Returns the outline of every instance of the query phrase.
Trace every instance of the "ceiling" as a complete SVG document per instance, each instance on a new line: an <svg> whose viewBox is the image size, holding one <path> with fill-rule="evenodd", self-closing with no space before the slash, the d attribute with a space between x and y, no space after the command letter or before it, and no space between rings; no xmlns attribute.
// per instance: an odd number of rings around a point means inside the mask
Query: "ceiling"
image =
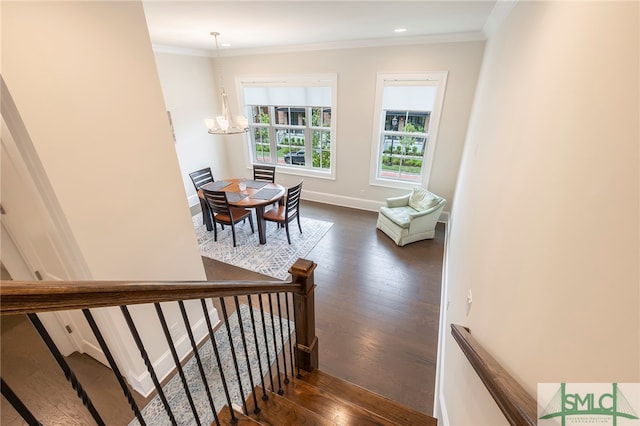
<svg viewBox="0 0 640 426"><path fill-rule="evenodd" d="M151 41L154 46L211 55L215 50L215 39L209 34L214 31L219 32L220 55L227 55L283 50L301 48L322 48L375 45L402 44L431 40L482 39L482 30L497 1L314 1L303 0L295 1L216 1L159 1L143 1ZM393 31L397 28L406 28L405 32L397 33Z"/></svg>

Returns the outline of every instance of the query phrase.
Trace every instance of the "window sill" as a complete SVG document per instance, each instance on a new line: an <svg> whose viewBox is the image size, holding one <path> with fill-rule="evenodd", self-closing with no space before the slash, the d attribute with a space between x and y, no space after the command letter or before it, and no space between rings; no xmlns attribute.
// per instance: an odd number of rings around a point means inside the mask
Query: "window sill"
<svg viewBox="0 0 640 426"><path fill-rule="evenodd" d="M426 184L422 180L413 182L405 182L387 179L374 178L370 180L369 184L372 186L397 189L411 190L412 188L417 186L426 187Z"/></svg>
<svg viewBox="0 0 640 426"><path fill-rule="evenodd" d="M314 178L330 180L335 180L335 171L325 171L313 170L302 168L285 166L277 163L276 168L277 173L296 176L312 177ZM268 163L264 163L268 165Z"/></svg>

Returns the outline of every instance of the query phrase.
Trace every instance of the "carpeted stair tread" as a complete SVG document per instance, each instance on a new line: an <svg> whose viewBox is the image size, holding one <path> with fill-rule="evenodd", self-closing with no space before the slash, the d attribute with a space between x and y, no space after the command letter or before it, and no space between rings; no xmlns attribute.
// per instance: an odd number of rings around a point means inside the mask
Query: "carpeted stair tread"
<svg viewBox="0 0 640 426"><path fill-rule="evenodd" d="M262 425L271 426L296 425L297 426L335 426L335 424L322 416L303 407L275 393L270 393L268 401L259 400L259 406L261 410L258 414L251 413L250 417L258 422ZM261 388L257 387L253 391L261 395ZM247 404L253 404L252 397L248 397Z"/></svg>
<svg viewBox="0 0 640 426"><path fill-rule="evenodd" d="M412 425L433 426L437 425L437 420L429 415L425 414L385 397L365 389L359 386L318 370L311 372L301 371L302 379L298 379L323 390L328 393L334 394L338 396L342 399L387 419L392 422L399 425Z"/></svg>
<svg viewBox="0 0 640 426"><path fill-rule="evenodd" d="M353 404L341 398L339 394L328 392L323 389L310 384L306 381L294 378L287 384L283 383L283 388L284 392L283 397L325 417L338 425L354 425L363 426L368 425L393 426L397 424L390 421L358 405Z"/></svg>
<svg viewBox="0 0 640 426"><path fill-rule="evenodd" d="M254 426L261 424L255 420L248 417L242 413L235 411L235 415L238 421L234 426ZM218 415L219 420L221 425L228 426L234 425L231 421L231 415L227 405L225 406ZM215 425L215 422L212 424Z"/></svg>

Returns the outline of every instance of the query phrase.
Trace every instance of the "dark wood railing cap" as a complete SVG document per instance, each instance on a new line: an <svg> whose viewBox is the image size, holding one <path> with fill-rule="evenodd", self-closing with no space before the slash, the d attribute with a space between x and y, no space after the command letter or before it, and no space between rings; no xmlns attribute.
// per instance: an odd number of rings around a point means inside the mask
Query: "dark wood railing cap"
<svg viewBox="0 0 640 426"><path fill-rule="evenodd" d="M276 292L301 292L305 290L302 284L279 281L174 281L152 282L110 281L3 281L0 285L0 314L18 314L59 310L77 309L175 301L213 297L222 297Z"/></svg>
<svg viewBox="0 0 640 426"><path fill-rule="evenodd" d="M307 294L313 290L315 286L314 281L314 271L317 266L313 261L299 258L292 266L289 271L292 275L292 282L301 284L301 294Z"/></svg>
<svg viewBox="0 0 640 426"><path fill-rule="evenodd" d="M5 315L62 310L118 306L147 303L154 303L214 297L223 297L266 293L289 292L308 296L314 288L314 277L313 272L317 265L312 260L298 259L289 270L293 277L293 281L110 281L4 281L0 283L0 314Z"/></svg>
<svg viewBox="0 0 640 426"><path fill-rule="evenodd" d="M309 276L317 266L313 261L305 259L298 259L291 267L289 271L292 275L299 276Z"/></svg>

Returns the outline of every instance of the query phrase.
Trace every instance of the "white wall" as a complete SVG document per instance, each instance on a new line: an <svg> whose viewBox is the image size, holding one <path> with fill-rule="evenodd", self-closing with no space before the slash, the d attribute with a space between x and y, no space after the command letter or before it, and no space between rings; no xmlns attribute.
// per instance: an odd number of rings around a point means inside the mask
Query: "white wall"
<svg viewBox="0 0 640 426"><path fill-rule="evenodd" d="M163 99L141 2L2 2L2 73L71 230L69 237L75 239L90 273L90 278L100 280L206 280L193 228ZM156 336L157 322L154 315L145 315L147 308L134 308L152 359L161 361L168 351L163 339ZM145 369L130 338L124 337L118 354L121 360L133 359L128 375L144 381ZM124 327L119 316L100 313L101 324L118 338ZM170 324L181 321L175 306L167 314ZM194 321L202 317L202 312L194 311Z"/></svg>
<svg viewBox="0 0 640 426"><path fill-rule="evenodd" d="M165 102L171 114L176 137L175 147L182 175L184 187L191 205L200 204L188 173L210 166L215 179L220 180L230 175L225 157L228 153L221 138L208 134L203 119L215 116L218 95L215 86L215 74L210 57L203 57L156 52L155 57Z"/></svg>
<svg viewBox="0 0 640 426"><path fill-rule="evenodd" d="M498 31L487 44L456 191L456 202L450 218L445 283L450 304L445 319L445 356L438 363L442 377L441 402L451 425L493 425L506 423L483 387L450 335L450 323L467 325L475 336L535 398L538 382L639 382L640 375L639 178L639 3L633 2L519 2ZM467 314L466 297L469 288L473 294L473 304Z"/></svg>
<svg viewBox="0 0 640 426"><path fill-rule="evenodd" d="M305 177L303 197L375 210L387 197L402 194L407 191L368 185L371 152L376 78L378 72L402 72L449 71L435 158L429 188L450 201L445 210L451 208L461 153L484 45L482 41L361 48L228 57L218 59L232 107L237 107L237 93L233 83L236 76L263 76L267 75L338 73L337 155L335 180ZM233 147L233 152L228 152L229 171L232 175L249 176L246 159L234 145L227 144ZM277 181L285 185L297 184L301 177L278 171Z"/></svg>

